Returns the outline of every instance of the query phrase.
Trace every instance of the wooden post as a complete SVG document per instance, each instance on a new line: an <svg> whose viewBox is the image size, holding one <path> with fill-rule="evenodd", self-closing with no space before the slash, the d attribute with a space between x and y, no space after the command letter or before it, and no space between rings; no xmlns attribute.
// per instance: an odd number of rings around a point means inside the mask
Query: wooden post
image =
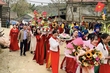
<svg viewBox="0 0 110 73"><path fill-rule="evenodd" d="M0 6L0 32L1 30L1 25L2 23L1 24L2 20L1 22L2 18L2 6Z"/></svg>

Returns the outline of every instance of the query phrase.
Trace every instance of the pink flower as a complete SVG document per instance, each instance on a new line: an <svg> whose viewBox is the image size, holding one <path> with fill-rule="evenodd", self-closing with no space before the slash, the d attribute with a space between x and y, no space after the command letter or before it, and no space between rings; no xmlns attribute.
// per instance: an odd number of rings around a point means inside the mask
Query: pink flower
<svg viewBox="0 0 110 73"><path fill-rule="evenodd" d="M97 61L101 60L97 57L96 60Z"/></svg>
<svg viewBox="0 0 110 73"><path fill-rule="evenodd" d="M74 49L73 45L70 43L68 43L66 47L70 49Z"/></svg>
<svg viewBox="0 0 110 73"><path fill-rule="evenodd" d="M78 45L83 45L83 41L82 38L76 38L76 39L72 41L75 45L80 46Z"/></svg>
<svg viewBox="0 0 110 73"><path fill-rule="evenodd" d="M75 52L75 49L73 49L72 52Z"/></svg>

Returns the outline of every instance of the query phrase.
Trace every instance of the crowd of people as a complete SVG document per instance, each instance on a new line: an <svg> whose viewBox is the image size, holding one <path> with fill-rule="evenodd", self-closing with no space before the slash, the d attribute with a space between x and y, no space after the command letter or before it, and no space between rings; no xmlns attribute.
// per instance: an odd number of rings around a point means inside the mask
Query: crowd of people
<svg viewBox="0 0 110 73"><path fill-rule="evenodd" d="M20 49L20 56L26 56L26 52L29 51L30 51L31 54L34 54L33 59L34 60L40 65L44 65L42 64L46 63L46 68L49 69L47 70L52 69L52 73L60 73L58 72L59 68L59 65L60 49L63 49L59 47L61 42L65 42L64 41L59 38L58 39L59 34L64 33L69 34L72 38L71 40L67 41L66 40L66 45L68 45L72 41L78 38L81 38L83 43L80 45L84 45L86 41L87 42L92 45L92 48L89 46L87 46L91 48L85 50L89 50L93 49L95 47L102 52L104 61L104 63L99 66L90 67L85 70L84 69L84 68L79 65L74 58L69 57L65 55L65 56L61 64L61 66L60 68L64 70L68 73L110 73L108 63L108 59L110 59L109 53L109 49L108 44L110 40L110 38L109 34L105 33L100 33L102 24L101 23L89 22L82 22L82 23L78 25L77 23L66 23L68 22L60 23L59 25L59 23L55 21L49 24L48 23L49 31L49 32L44 33L41 31L42 25L37 25L33 26L30 24L27 25L22 23L18 25L13 25L13 27L10 31L10 35L9 33L10 39L10 48L9 46L10 51L16 51ZM91 29L94 31L91 33L89 33L89 29ZM77 41L77 43L80 42L82 41ZM20 48L19 46L18 42L19 44L20 42ZM70 50L69 48L68 50Z"/></svg>

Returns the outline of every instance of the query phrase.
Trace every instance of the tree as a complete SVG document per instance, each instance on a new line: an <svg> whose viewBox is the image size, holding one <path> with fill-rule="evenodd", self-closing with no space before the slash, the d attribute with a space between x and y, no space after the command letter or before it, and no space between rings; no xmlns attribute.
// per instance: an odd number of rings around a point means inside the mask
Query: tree
<svg viewBox="0 0 110 73"><path fill-rule="evenodd" d="M33 10L32 11L36 10L36 8L35 4L31 4L30 2L29 7L29 9Z"/></svg>
<svg viewBox="0 0 110 73"><path fill-rule="evenodd" d="M17 2L12 4L11 6L11 10L17 13L18 17L20 17L30 12L31 12L31 10L29 6L29 3L25 0L18 0Z"/></svg>
<svg viewBox="0 0 110 73"><path fill-rule="evenodd" d="M11 6L11 4L15 3L20 0L2 0L10 6Z"/></svg>

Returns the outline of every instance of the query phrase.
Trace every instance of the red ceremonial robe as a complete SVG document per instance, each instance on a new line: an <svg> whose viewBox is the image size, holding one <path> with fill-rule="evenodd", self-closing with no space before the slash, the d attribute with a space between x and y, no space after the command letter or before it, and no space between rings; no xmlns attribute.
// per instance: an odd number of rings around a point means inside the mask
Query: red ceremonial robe
<svg viewBox="0 0 110 73"><path fill-rule="evenodd" d="M101 67L99 69L99 73L110 73L110 69L109 60L108 60L107 64L102 64L98 67ZM108 51L109 49L108 44L106 47Z"/></svg>
<svg viewBox="0 0 110 73"><path fill-rule="evenodd" d="M46 45L46 61L47 63L48 56L50 49L49 50L50 47L49 40L52 35L53 34L49 34L46 38L45 40L47 41L45 41Z"/></svg>
<svg viewBox="0 0 110 73"><path fill-rule="evenodd" d="M100 64L99 73L110 73L110 65L108 64L102 64L101 66Z"/></svg>
<svg viewBox="0 0 110 73"><path fill-rule="evenodd" d="M66 63L65 71L68 73L75 73L78 66L76 60L75 60L72 58L67 57L65 56L61 64L61 65L60 69L64 69L63 68L64 63ZM66 41L66 45L67 44L73 40L69 40L71 41Z"/></svg>
<svg viewBox="0 0 110 73"><path fill-rule="evenodd" d="M44 61L46 58L46 35L42 35L43 44L44 50Z"/></svg>
<svg viewBox="0 0 110 73"><path fill-rule="evenodd" d="M64 29L60 26L59 28L59 32L60 34L63 33Z"/></svg>
<svg viewBox="0 0 110 73"><path fill-rule="evenodd" d="M78 66L77 63L73 58L65 57L63 60L60 68L62 69L63 68L63 64L66 60L66 64L65 71L68 73L75 73Z"/></svg>
<svg viewBox="0 0 110 73"><path fill-rule="evenodd" d="M58 73L59 63L59 54L60 56L59 51L57 52L55 52L51 51L51 61L52 69L52 73Z"/></svg>
<svg viewBox="0 0 110 73"><path fill-rule="evenodd" d="M49 40L52 35L53 34L49 34L46 38L46 68L50 68L51 65L49 64L51 63L50 60L51 56L50 58L50 47Z"/></svg>
<svg viewBox="0 0 110 73"><path fill-rule="evenodd" d="M59 47L57 45L56 49L57 47L58 51L52 51L56 48L55 47L56 43L52 41L56 40L57 39L52 37L48 40L51 41L50 45L51 55L51 61L52 69L52 73L58 73L59 63L59 55L60 55L59 51ZM51 49L52 47L53 49L53 50ZM50 40L50 39L51 39L52 40Z"/></svg>
<svg viewBox="0 0 110 73"><path fill-rule="evenodd" d="M39 37L42 35L36 35L37 43L35 52L33 60L37 60L36 61L39 65L43 65L44 63L44 42L43 44L44 40L43 41L42 37Z"/></svg>
<svg viewBox="0 0 110 73"><path fill-rule="evenodd" d="M10 45L9 49L12 51L16 51L19 50L18 41L18 35L19 31L16 27L16 29L12 28L10 31L10 35L9 33L10 39Z"/></svg>

